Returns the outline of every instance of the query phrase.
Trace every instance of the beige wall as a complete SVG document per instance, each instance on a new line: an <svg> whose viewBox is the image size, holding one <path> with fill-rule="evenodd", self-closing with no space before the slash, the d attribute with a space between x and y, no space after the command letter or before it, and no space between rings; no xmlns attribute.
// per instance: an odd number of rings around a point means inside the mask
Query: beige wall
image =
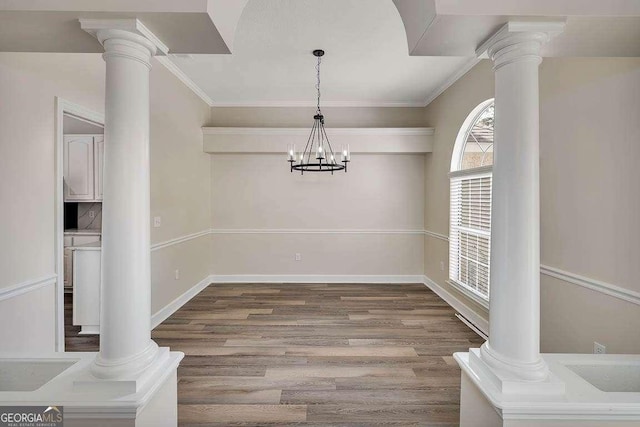
<svg viewBox="0 0 640 427"><path fill-rule="evenodd" d="M59 96L96 111L104 111L104 68L100 55L41 54L0 53L0 163L0 199L2 207L0 211L0 244L2 256L0 256L0 288L47 276L55 272L54 249L54 98Z"/></svg>
<svg viewBox="0 0 640 427"><path fill-rule="evenodd" d="M104 111L104 62L99 54L0 53L0 93L3 100L0 104L0 220L0 289L55 274L54 246L55 242L54 216L54 98L58 96L95 111ZM151 74L151 210L153 215L163 215L162 228L152 230L152 244L209 228L210 221L210 161L202 152L200 128L210 115L209 107L159 64L155 62ZM209 237L203 237L204 241L191 241L180 244L183 251L173 251L174 246L152 252L153 311L209 275L209 259L200 253L209 243ZM27 306L33 314L31 323L0 321L0 338L12 331L15 337L52 334L55 322L55 301L51 292L50 298L42 298L43 291L37 290L2 302L2 319L20 319L18 311ZM47 340L24 340L22 345L15 345L16 341L2 340L0 351L49 351L54 349L52 336ZM175 268L181 268L181 279L177 282L173 277Z"/></svg>
<svg viewBox="0 0 640 427"><path fill-rule="evenodd" d="M209 126L230 127L310 127L313 123L313 117L315 113L315 107L296 108L284 107L265 107L261 108L249 107L213 107L211 111L211 118ZM424 126L424 108L418 108L372 107L368 108L350 107L327 107L322 109L327 127L419 127Z"/></svg>
<svg viewBox="0 0 640 427"><path fill-rule="evenodd" d="M639 292L639 271L636 260L640 258L640 226L636 218L640 208L640 170L636 165L640 152L637 136L640 132L640 60L631 58L545 59L540 68L541 108L540 146L541 157L541 256L542 264ZM606 344L608 352L640 353L640 337L629 325L640 325L640 306L560 280L541 275L541 347L544 352L592 352L594 340ZM484 60L426 108L426 125L436 127L434 152L426 157L426 194L425 225L428 230L448 235L448 173L455 137L466 116L480 102L493 96L493 75L489 62ZM440 271L439 262L448 260L447 242L428 237L425 241L425 273L440 285L455 293L446 282L448 267ZM477 306L478 313L487 318L487 311Z"/></svg>
<svg viewBox="0 0 640 427"><path fill-rule="evenodd" d="M354 155L349 173L299 175L289 171L284 155L262 154L234 154L230 155L212 155L212 223L215 230L349 230L390 231L423 229L424 184L424 155ZM422 259L423 241L422 233L348 234L295 234L279 232L270 234L214 234L213 274L260 274L421 275L423 267ZM302 255L302 261L295 261L295 252Z"/></svg>
<svg viewBox="0 0 640 427"><path fill-rule="evenodd" d="M151 243L155 244L210 229L211 207L210 157L202 151L202 128L209 118L211 108L183 84L161 64L154 62L150 79L151 131L150 135L151 177L151 216L161 216L161 228L151 228ZM152 314L162 308L205 278L210 274L210 235L203 236L152 252ZM179 270L179 280L175 279L175 269Z"/></svg>
<svg viewBox="0 0 640 427"><path fill-rule="evenodd" d="M462 124L472 109L482 102L493 97L494 90L491 67L488 61L482 61L429 105L425 111L426 125L435 127L433 153L425 155L425 174L426 178L425 195L426 204L425 211L425 229L443 235L449 236L449 180L448 176L455 139ZM428 235L425 238L425 274L456 297L462 299L484 319L488 319L488 311L468 298L447 283L448 277L448 242ZM441 270L441 262L445 264Z"/></svg>
<svg viewBox="0 0 640 427"><path fill-rule="evenodd" d="M215 230L243 229L276 230L286 231L266 234L213 234L213 274L220 275L421 275L423 270L423 236L418 233L299 234L285 232L293 230L422 230L424 214L424 155L354 155L348 174L290 174L284 155L264 154L211 154L212 176L212 223ZM309 127L313 122L314 108L212 108L210 126L281 127ZM324 108L327 127L419 127L424 125L423 108ZM295 253L301 253L302 261L295 261Z"/></svg>

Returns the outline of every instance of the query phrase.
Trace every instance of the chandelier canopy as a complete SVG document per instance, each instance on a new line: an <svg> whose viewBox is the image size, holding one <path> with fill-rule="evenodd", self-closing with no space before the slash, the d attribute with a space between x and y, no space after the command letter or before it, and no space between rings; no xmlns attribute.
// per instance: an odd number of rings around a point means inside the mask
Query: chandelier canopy
<svg viewBox="0 0 640 427"><path fill-rule="evenodd" d="M321 111L320 104L320 71L321 59L325 52L322 50L314 50L313 55L317 57L317 63L316 67L317 75L317 108L314 118L314 123L305 147L303 151L298 153L294 144L290 144L288 148L288 160L292 173L295 169L303 174L305 171L314 172L331 172L343 170L347 173L347 166L350 161L350 151L348 145L343 146L340 154L341 158L339 163L330 143L324 127L324 116Z"/></svg>

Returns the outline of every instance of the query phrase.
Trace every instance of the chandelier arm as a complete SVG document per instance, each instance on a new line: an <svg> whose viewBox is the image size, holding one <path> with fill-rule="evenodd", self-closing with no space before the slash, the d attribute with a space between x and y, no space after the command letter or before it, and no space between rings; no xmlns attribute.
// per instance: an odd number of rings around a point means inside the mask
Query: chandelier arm
<svg viewBox="0 0 640 427"><path fill-rule="evenodd" d="M317 121L314 121L314 125L312 129L311 138L311 142L308 153L307 154L307 164L311 163L311 155L313 151L314 142L315 138L315 135L317 131Z"/></svg>
<svg viewBox="0 0 640 427"><path fill-rule="evenodd" d="M302 152L302 157L301 161L305 160L304 159L304 156L307 151L307 150L312 139L313 134L315 127L315 120L314 122L314 126L313 126L307 142L303 151Z"/></svg>
<svg viewBox="0 0 640 427"><path fill-rule="evenodd" d="M334 151L333 150L330 143L328 136L324 127L323 125L321 128L321 129L324 134L324 136L330 151L334 159L334 161L336 160Z"/></svg>

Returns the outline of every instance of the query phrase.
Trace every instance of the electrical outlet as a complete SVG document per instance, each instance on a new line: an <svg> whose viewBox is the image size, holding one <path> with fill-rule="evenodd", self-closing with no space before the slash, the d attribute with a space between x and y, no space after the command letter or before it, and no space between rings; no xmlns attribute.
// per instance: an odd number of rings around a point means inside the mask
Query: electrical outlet
<svg viewBox="0 0 640 427"><path fill-rule="evenodd" d="M178 280L180 276L180 274L179 269L176 269L175 272L175 280Z"/></svg>
<svg viewBox="0 0 640 427"><path fill-rule="evenodd" d="M90 219L94 219L96 215L95 211L91 210L89 212L89 217Z"/></svg>
<svg viewBox="0 0 640 427"><path fill-rule="evenodd" d="M159 216L157 216L153 218L153 226L156 228L161 226L161 217Z"/></svg>
<svg viewBox="0 0 640 427"><path fill-rule="evenodd" d="M300 253L296 253L295 256L295 261L301 261L301 255Z"/></svg>
<svg viewBox="0 0 640 427"><path fill-rule="evenodd" d="M596 354L606 354L606 346L597 342L594 342L594 349L593 353Z"/></svg>
<svg viewBox="0 0 640 427"><path fill-rule="evenodd" d="M444 261L440 261L440 270L443 271L445 270L445 265Z"/></svg>

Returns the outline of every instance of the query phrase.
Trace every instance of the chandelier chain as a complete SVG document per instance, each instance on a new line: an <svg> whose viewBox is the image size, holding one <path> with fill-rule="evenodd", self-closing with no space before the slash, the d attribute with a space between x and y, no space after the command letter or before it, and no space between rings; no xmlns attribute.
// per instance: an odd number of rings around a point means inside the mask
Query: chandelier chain
<svg viewBox="0 0 640 427"><path fill-rule="evenodd" d="M316 86L317 92L317 113L321 113L320 104L321 93L320 86L321 81L320 78L320 74L321 56L318 56L317 59L316 72L317 70L317 82Z"/></svg>

